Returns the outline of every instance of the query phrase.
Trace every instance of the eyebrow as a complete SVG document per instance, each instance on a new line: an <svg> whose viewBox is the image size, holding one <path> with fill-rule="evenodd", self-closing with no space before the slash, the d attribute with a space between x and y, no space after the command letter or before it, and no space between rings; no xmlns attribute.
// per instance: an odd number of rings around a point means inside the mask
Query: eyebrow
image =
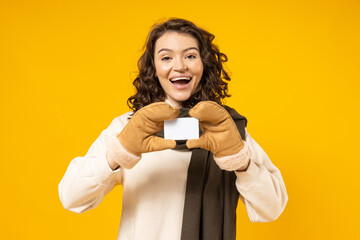
<svg viewBox="0 0 360 240"><path fill-rule="evenodd" d="M163 51L168 51L173 52L173 50L167 48L163 48L159 50L158 53L158 54ZM183 50L183 52L184 52L194 49L198 51L199 52L198 48L194 47L190 47Z"/></svg>

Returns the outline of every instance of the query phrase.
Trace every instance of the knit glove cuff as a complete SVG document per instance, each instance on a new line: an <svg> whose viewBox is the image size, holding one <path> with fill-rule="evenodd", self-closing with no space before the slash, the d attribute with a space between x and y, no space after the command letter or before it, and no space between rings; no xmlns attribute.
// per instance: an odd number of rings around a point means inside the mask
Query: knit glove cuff
<svg viewBox="0 0 360 240"><path fill-rule="evenodd" d="M249 147L245 141L243 141L244 145L244 147L237 153L232 155L221 157L219 158L214 155L214 159L215 161L221 169L229 171L234 171L240 169L248 164L250 160L251 155L251 151Z"/></svg>

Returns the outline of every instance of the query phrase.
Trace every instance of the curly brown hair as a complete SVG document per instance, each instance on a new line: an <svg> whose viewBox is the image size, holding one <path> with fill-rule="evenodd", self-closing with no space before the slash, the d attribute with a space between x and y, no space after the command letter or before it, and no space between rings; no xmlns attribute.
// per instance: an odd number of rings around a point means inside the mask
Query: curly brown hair
<svg viewBox="0 0 360 240"><path fill-rule="evenodd" d="M128 106L135 112L147 105L156 102L165 101L166 95L160 84L156 75L156 71L154 61L155 42L164 34L168 32L174 32L188 34L197 39L199 45L201 58L204 68L202 78L198 87L190 98L186 101L182 103L182 107L190 108L200 101L212 100L220 104L223 98L231 96L228 93L228 83L225 81L230 81L230 77L228 73L223 67L223 63L228 61L226 54L220 52L217 46L213 43L214 35L198 27L193 23L184 19L172 18L167 21L159 24L154 25L149 33L144 47L145 51L138 61L139 74L133 82L137 92L127 100Z"/></svg>

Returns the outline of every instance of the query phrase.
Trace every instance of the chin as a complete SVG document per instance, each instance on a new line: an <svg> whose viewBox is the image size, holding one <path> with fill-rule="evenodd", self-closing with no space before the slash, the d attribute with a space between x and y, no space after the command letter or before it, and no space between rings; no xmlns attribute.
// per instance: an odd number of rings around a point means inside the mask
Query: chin
<svg viewBox="0 0 360 240"><path fill-rule="evenodd" d="M191 96L189 95L185 96L181 96L172 98L178 102L184 102L190 99Z"/></svg>

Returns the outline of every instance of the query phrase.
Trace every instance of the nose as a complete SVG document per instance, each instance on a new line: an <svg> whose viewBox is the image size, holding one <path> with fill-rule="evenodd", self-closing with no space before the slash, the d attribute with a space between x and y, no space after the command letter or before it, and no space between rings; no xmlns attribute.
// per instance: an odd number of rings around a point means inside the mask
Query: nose
<svg viewBox="0 0 360 240"><path fill-rule="evenodd" d="M187 69L187 67L186 62L182 59L177 59L174 61L174 65L173 66L174 70L179 71L183 71Z"/></svg>

